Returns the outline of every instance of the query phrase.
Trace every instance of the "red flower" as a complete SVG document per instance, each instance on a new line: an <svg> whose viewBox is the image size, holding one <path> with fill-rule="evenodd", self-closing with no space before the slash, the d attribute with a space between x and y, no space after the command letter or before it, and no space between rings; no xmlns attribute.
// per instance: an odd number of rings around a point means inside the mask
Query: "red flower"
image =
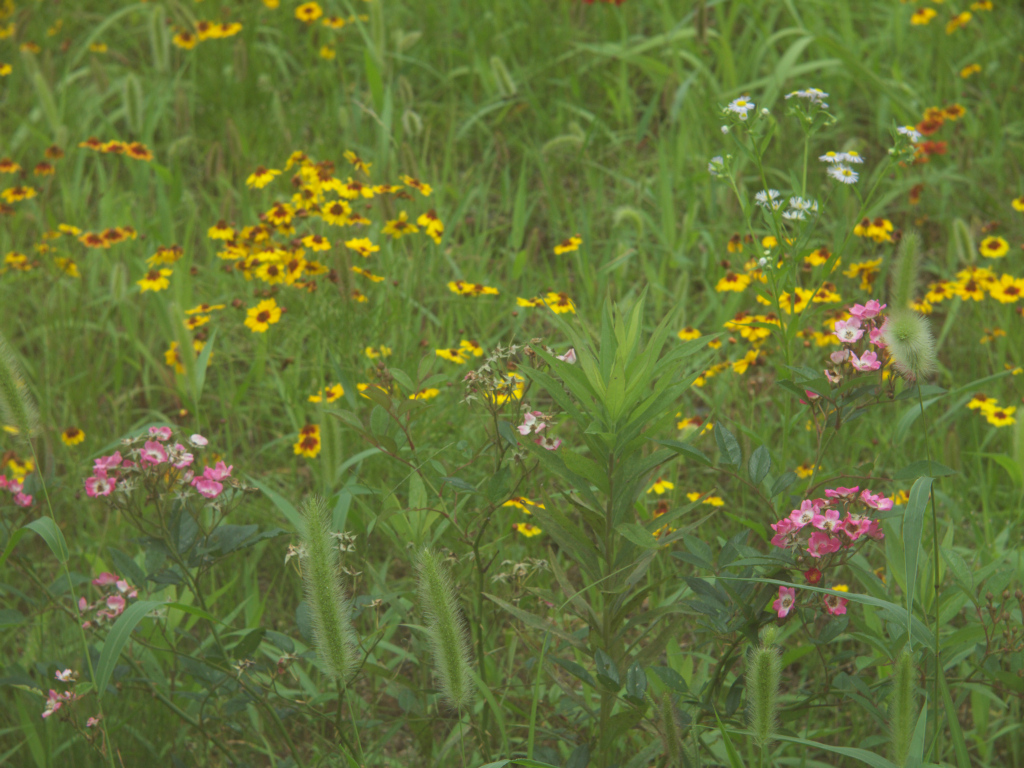
<svg viewBox="0 0 1024 768"><path fill-rule="evenodd" d="M816 568L811 568L803 573L805 580L812 585L816 585L822 580L822 572Z"/></svg>

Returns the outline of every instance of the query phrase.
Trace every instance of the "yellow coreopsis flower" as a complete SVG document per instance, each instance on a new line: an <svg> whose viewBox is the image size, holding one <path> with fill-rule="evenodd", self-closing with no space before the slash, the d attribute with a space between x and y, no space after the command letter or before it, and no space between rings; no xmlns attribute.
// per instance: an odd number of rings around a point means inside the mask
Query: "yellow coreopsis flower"
<svg viewBox="0 0 1024 768"><path fill-rule="evenodd" d="M169 269L154 269L147 272L145 276L136 283L140 286L140 292L152 291L157 292L169 288L169 282L168 278L172 275L173 271Z"/></svg>
<svg viewBox="0 0 1024 768"><path fill-rule="evenodd" d="M255 333L263 333L267 331L270 325L278 323L282 313L282 308L277 305L275 300L271 298L258 303L256 307L248 308L247 313L247 317L243 324Z"/></svg>

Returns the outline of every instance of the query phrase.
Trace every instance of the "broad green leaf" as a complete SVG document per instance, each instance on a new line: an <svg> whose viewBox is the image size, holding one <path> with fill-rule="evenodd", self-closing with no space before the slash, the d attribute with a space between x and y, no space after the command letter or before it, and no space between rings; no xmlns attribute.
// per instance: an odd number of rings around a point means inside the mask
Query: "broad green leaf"
<svg viewBox="0 0 1024 768"><path fill-rule="evenodd" d="M547 659L562 668L570 674L589 685L593 688L597 687L596 682L592 675L581 665L575 662L548 655Z"/></svg>
<svg viewBox="0 0 1024 768"><path fill-rule="evenodd" d="M96 668L96 685L97 695L102 697L119 658L122 650L130 638L131 633L142 619L149 613L167 604L159 601L144 601L140 600L128 606L117 620L108 633Z"/></svg>
<svg viewBox="0 0 1024 768"><path fill-rule="evenodd" d="M756 486L762 482L769 472L771 465L771 460L770 453L765 445L761 445L752 453L748 462L748 472L751 482Z"/></svg>
<svg viewBox="0 0 1024 768"><path fill-rule="evenodd" d="M662 546L658 539L656 538L642 526L632 523L625 523L617 525L615 530L635 545L647 549L654 549Z"/></svg>
<svg viewBox="0 0 1024 768"><path fill-rule="evenodd" d="M956 471L937 462L933 461L922 460L914 462L900 470L893 475L893 479L899 481L904 481L915 480L921 477L927 477L936 478L956 474Z"/></svg>
<svg viewBox="0 0 1024 768"><path fill-rule="evenodd" d="M714 435L722 456L721 461L724 464L730 464L739 467L742 457L742 451L734 435L725 427L721 423L716 421L713 428Z"/></svg>
<svg viewBox="0 0 1024 768"><path fill-rule="evenodd" d="M295 531L299 531L303 530L304 524L304 520L292 503L265 484L248 475L248 480L270 498L279 511L282 512L292 525Z"/></svg>
<svg viewBox="0 0 1024 768"><path fill-rule="evenodd" d="M971 763L964 736L958 717L956 708L952 700L944 675L938 676L942 701L950 731L957 763L957 768L971 768Z"/></svg>
<svg viewBox="0 0 1024 768"><path fill-rule="evenodd" d="M531 628L550 633L568 642L581 650L586 650L586 645L577 638L559 627L536 615L512 605L507 602L484 592L483 595L516 618L520 619Z"/></svg>
<svg viewBox="0 0 1024 768"><path fill-rule="evenodd" d="M780 741L824 750L847 757L853 758L874 768L898 768L895 764L883 757L867 750L849 747L835 746L794 737L778 735L775 737Z"/></svg>
<svg viewBox="0 0 1024 768"><path fill-rule="evenodd" d="M907 585L907 625L909 630L915 592L919 554L923 532L924 513L930 494L932 482L932 477L921 477L913 485L904 515L903 532Z"/></svg>
<svg viewBox="0 0 1024 768"><path fill-rule="evenodd" d="M41 517L23 527L39 535L44 539L53 553L61 563L67 563L70 555L63 535L52 518L48 517Z"/></svg>
<svg viewBox="0 0 1024 768"><path fill-rule="evenodd" d="M674 440L656 440L654 442L667 448L677 453L686 458L693 459L703 464L710 466L711 462L702 451L686 443Z"/></svg>
<svg viewBox="0 0 1024 768"><path fill-rule="evenodd" d="M787 471L773 483L769 497L773 499L784 492L798 480L798 476L793 471Z"/></svg>

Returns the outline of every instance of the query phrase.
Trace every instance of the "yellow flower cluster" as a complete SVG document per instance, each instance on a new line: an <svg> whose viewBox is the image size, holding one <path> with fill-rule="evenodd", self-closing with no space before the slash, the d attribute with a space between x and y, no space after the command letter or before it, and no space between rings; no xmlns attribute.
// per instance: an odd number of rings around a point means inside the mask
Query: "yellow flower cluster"
<svg viewBox="0 0 1024 768"><path fill-rule="evenodd" d="M1000 406L995 398L989 397L982 393L976 393L967 405L969 409L978 411L989 423L998 428L1015 424L1014 414L1016 410L1016 406Z"/></svg>
<svg viewBox="0 0 1024 768"><path fill-rule="evenodd" d="M239 33L243 27L241 23L235 22L215 22L207 20L196 21L194 32L187 29L177 29L172 37L172 43L177 47L184 50L191 50L200 42L231 37Z"/></svg>

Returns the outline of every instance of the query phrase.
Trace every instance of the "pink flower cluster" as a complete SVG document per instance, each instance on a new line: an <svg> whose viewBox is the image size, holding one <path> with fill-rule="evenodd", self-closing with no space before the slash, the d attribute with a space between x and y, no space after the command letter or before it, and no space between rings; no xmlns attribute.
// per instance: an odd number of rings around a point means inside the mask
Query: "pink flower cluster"
<svg viewBox="0 0 1024 768"><path fill-rule="evenodd" d="M875 300L869 300L865 305L855 304L847 309L851 317L846 320L837 320L834 324L834 335L844 346L830 355L831 362L837 367L849 363L854 371L865 373L879 370L884 362L873 349L862 350L859 355L852 347L867 334L869 344L884 351L882 337L887 320L880 315L887 305L881 304ZM825 369L825 375L830 382L837 384L842 380L841 372L837 369Z"/></svg>
<svg viewBox="0 0 1024 768"><path fill-rule="evenodd" d="M12 494L14 503L18 506L28 508L32 503L34 497L23 492L23 483L15 478L8 479L5 475L0 474L0 489L5 490Z"/></svg>
<svg viewBox="0 0 1024 768"><path fill-rule="evenodd" d="M539 411L527 411L523 417L523 423L517 427L517 431L524 436L530 435L532 433L538 435L542 432L549 426L545 419L551 418ZM552 451L556 450L562 445L562 440L558 438L553 438L540 436L533 441L547 450Z"/></svg>
<svg viewBox="0 0 1024 768"><path fill-rule="evenodd" d="M101 589L104 593L103 598L91 604L84 596L79 598L78 604L79 614L85 615L95 611L95 616L90 620L84 621L82 625L85 630L106 622L114 621L126 608L128 599L135 599L138 593L136 588L115 574L104 571L90 582L95 586Z"/></svg>
<svg viewBox="0 0 1024 768"><path fill-rule="evenodd" d="M877 520L853 512L858 504L880 511L887 511L893 507L892 500L864 489L858 497L859 485L851 488L841 487L825 490L825 498L803 501L799 509L792 510L791 514L771 526L775 534L771 541L777 548L806 547L806 552L816 559L848 548L864 535L880 541L884 536ZM839 511L838 507L844 508L845 516Z"/></svg>
<svg viewBox="0 0 1024 768"><path fill-rule="evenodd" d="M43 719L48 718L61 708L66 703L70 704L80 697L71 691L58 692L50 688L44 711L40 714Z"/></svg>
<svg viewBox="0 0 1024 768"><path fill-rule="evenodd" d="M776 611L779 618L785 618L792 611L796 604L796 589L779 586L779 596L773 603L773 607ZM848 600L840 596L838 592L823 595L823 601L826 611L831 615L842 615L846 613Z"/></svg>
<svg viewBox="0 0 1024 768"><path fill-rule="evenodd" d="M194 454L184 445L179 442L172 442L173 430L169 427L149 427L149 439L141 438L126 441L126 445L133 446L142 443L141 447L133 447L130 452L132 459L123 458L120 451L94 460L93 475L85 480L86 493L90 497L110 496L120 482L124 483L130 473L139 473L144 476L156 469L161 475L173 470L183 470L174 478L186 485L192 485L204 498L215 499L224 489L223 481L230 477L233 468L220 461L213 467L207 467L198 476L191 468L195 459ZM193 434L187 439L192 448L202 448L208 445L208 440L200 434Z"/></svg>

